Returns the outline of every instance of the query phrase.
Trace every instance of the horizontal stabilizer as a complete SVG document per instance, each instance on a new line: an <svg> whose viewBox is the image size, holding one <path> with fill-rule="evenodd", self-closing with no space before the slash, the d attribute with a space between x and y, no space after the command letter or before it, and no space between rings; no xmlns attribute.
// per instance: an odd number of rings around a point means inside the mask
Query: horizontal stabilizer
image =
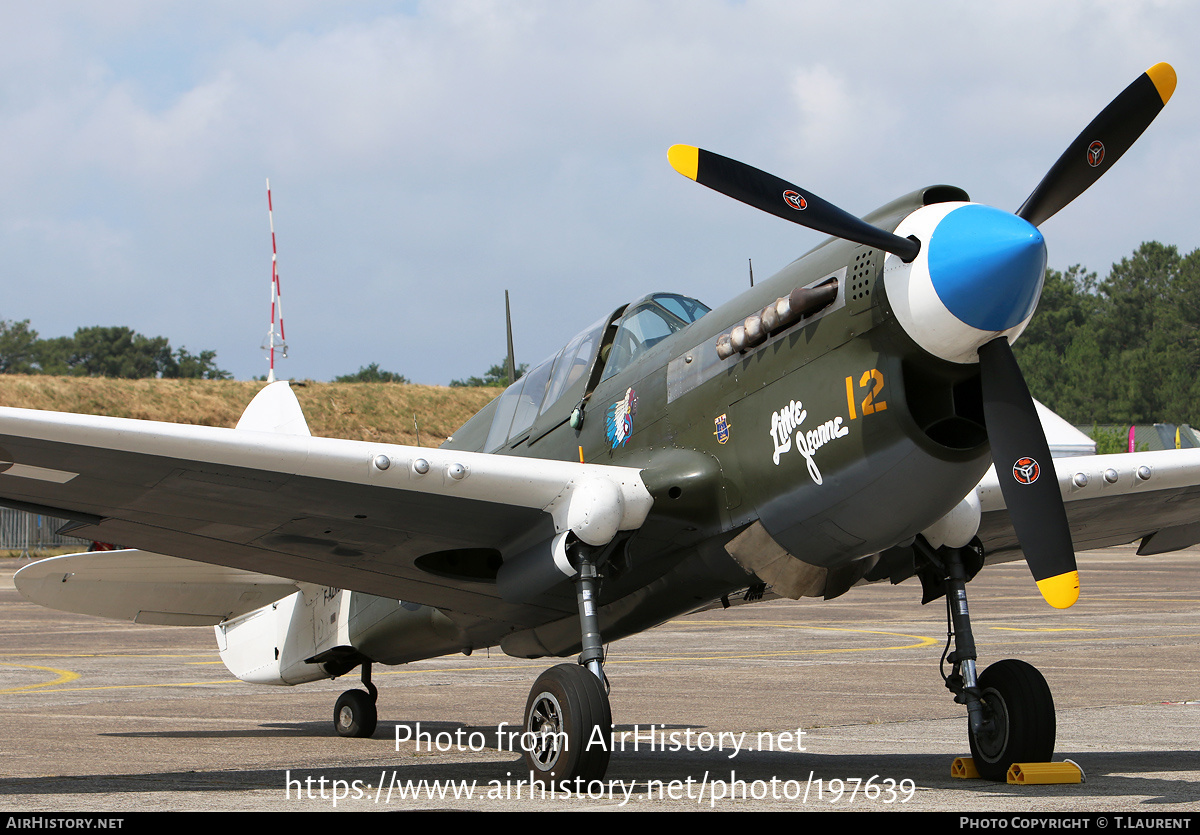
<svg viewBox="0 0 1200 835"><path fill-rule="evenodd" d="M20 569L13 579L22 596L34 603L59 610L145 624L192 626L211 626L254 610L294 593L299 587L291 580L132 549L73 554L45 559Z"/></svg>

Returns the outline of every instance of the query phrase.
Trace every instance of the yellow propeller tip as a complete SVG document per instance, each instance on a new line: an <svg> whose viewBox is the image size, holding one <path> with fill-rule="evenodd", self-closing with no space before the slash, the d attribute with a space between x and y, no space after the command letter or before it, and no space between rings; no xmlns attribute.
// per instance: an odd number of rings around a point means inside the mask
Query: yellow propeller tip
<svg viewBox="0 0 1200 835"><path fill-rule="evenodd" d="M699 149L693 146L678 144L671 147L668 151L668 159L672 167L681 174L693 180L697 180L698 168L698 159Z"/></svg>
<svg viewBox="0 0 1200 835"><path fill-rule="evenodd" d="M1037 585L1042 595L1048 604L1055 608L1063 609L1071 607L1079 598L1079 576L1078 571L1072 571L1037 581Z"/></svg>
<svg viewBox="0 0 1200 835"><path fill-rule="evenodd" d="M1148 69L1146 73L1154 84L1164 105L1169 101L1176 87L1177 77L1173 68L1169 63L1161 62Z"/></svg>

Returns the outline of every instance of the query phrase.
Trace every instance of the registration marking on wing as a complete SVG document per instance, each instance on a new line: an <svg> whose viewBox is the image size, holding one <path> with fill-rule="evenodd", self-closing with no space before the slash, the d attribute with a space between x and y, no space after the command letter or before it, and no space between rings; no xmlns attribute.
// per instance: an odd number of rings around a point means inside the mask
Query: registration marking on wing
<svg viewBox="0 0 1200 835"><path fill-rule="evenodd" d="M77 477L78 473L8 462L0 462L0 475L28 478L57 483L66 483Z"/></svg>

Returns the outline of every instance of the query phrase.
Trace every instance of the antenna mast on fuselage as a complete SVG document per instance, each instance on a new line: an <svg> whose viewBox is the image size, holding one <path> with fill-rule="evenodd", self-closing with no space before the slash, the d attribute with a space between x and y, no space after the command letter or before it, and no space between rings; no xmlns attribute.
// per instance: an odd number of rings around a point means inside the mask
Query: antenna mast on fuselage
<svg viewBox="0 0 1200 835"><path fill-rule="evenodd" d="M509 300L509 291L505 289L506 323L507 349L507 375L508 379L506 385L511 385L516 380L516 373L515 356L513 342L511 318L511 312Z"/></svg>

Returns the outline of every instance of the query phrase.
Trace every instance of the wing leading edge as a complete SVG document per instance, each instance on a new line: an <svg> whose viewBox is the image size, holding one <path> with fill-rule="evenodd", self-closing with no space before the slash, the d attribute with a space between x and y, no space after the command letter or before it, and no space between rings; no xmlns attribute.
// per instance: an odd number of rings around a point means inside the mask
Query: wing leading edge
<svg viewBox="0 0 1200 835"><path fill-rule="evenodd" d="M41 560L21 568L14 577L15 586L29 601L55 609L136 623L179 626L211 626L247 613L297 592L299 586L295 581L132 549L64 555Z"/></svg>
<svg viewBox="0 0 1200 835"><path fill-rule="evenodd" d="M528 603L505 602L487 571L505 558L553 559L552 543L569 533L595 546L642 525L653 501L637 469L314 437L303 434L218 428L5 408L0 408L0 503L76 520L71 533L187 559L416 602L516 624L532 625L573 610L574 599L543 595Z"/></svg>
<svg viewBox="0 0 1200 835"><path fill-rule="evenodd" d="M1121 545L1142 539L1138 554L1161 553L1187 547L1200 541L1200 450L1168 450L1162 451L1066 457L1054 459L1054 474L1063 495L1075 550L1079 551ZM994 469L988 471L978 488L982 513L979 535L990 558L1011 559L1019 558L1019 546L1007 514Z"/></svg>

